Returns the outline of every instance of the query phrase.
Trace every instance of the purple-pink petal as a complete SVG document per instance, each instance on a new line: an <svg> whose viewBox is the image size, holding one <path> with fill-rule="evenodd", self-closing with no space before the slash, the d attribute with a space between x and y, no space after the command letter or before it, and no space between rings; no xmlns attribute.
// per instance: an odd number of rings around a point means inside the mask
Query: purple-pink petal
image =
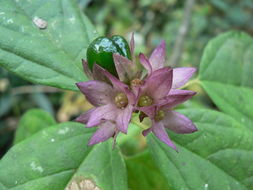
<svg viewBox="0 0 253 190"><path fill-rule="evenodd" d="M116 106L112 104L108 104L103 106L102 106L95 108L95 109L90 116L90 117L87 123L87 127L92 127L100 124L102 120L115 120L118 110Z"/></svg>
<svg viewBox="0 0 253 190"><path fill-rule="evenodd" d="M157 107L156 108L156 104L149 106L140 107L136 108L140 111L144 112L149 118L153 119L155 115Z"/></svg>
<svg viewBox="0 0 253 190"><path fill-rule="evenodd" d="M166 44L164 40L161 41L161 42L155 49L152 53L149 59L150 62L152 67L153 71L164 67L165 62L166 48Z"/></svg>
<svg viewBox="0 0 253 190"><path fill-rule="evenodd" d="M133 110L133 106L132 105L128 105L125 109L118 111L116 121L117 129L122 132L126 134L127 132L128 126L131 119L132 114Z"/></svg>
<svg viewBox="0 0 253 190"><path fill-rule="evenodd" d="M174 149L177 150L176 146L174 144L169 137L165 129L163 124L160 122L154 122L152 127L152 131L156 137L160 139L163 142Z"/></svg>
<svg viewBox="0 0 253 190"><path fill-rule="evenodd" d="M118 54L113 54L113 57L115 65L120 81L127 82L129 81L133 78L135 74L134 67L133 63L128 59Z"/></svg>
<svg viewBox="0 0 253 190"><path fill-rule="evenodd" d="M115 132L115 124L109 121L106 121L102 123L101 124L99 128L93 135L90 139L88 145L92 145L105 141L111 137L114 136Z"/></svg>
<svg viewBox="0 0 253 190"><path fill-rule="evenodd" d="M195 95L196 93L196 92L188 90L174 89L172 89L170 90L168 95Z"/></svg>
<svg viewBox="0 0 253 190"><path fill-rule="evenodd" d="M196 131L197 131L197 129L193 122L188 118L182 114L179 113L174 111L167 111L166 110L164 119L162 121L165 127L175 132L181 134L188 133L192 133Z"/></svg>
<svg viewBox="0 0 253 190"><path fill-rule="evenodd" d="M93 108L91 109L86 112L82 114L78 117L74 120L76 121L84 124L87 124L88 121L93 112L96 108Z"/></svg>
<svg viewBox="0 0 253 190"><path fill-rule="evenodd" d="M129 85L127 85L123 83L115 77L105 70L103 70L104 75L110 80L114 88L115 89L119 92L122 92L127 95L128 100L129 104L134 104L136 100L136 98L133 92L131 92L128 86Z"/></svg>
<svg viewBox="0 0 253 190"><path fill-rule="evenodd" d="M144 54L140 53L139 58L140 62L143 66L148 72L149 76L152 72L152 68L151 64L148 59Z"/></svg>
<svg viewBox="0 0 253 190"><path fill-rule="evenodd" d="M178 105L179 104L181 104L191 98L196 94L196 92L187 90L171 89L168 96L165 97L161 99L157 102L157 105L164 108L165 109L170 109Z"/></svg>
<svg viewBox="0 0 253 190"><path fill-rule="evenodd" d="M103 70L104 70L102 67L97 64L94 64L93 67L93 76L94 80L102 81L106 83L110 84L110 83L107 77L103 74Z"/></svg>
<svg viewBox="0 0 253 190"><path fill-rule="evenodd" d="M147 136L151 131L152 133L152 128L150 128L143 130L142 133L143 136Z"/></svg>
<svg viewBox="0 0 253 190"><path fill-rule="evenodd" d="M117 91L124 92L129 88L126 84L123 83L114 76L107 71L103 69L102 73L109 79L113 86Z"/></svg>
<svg viewBox="0 0 253 190"><path fill-rule="evenodd" d="M182 87L192 76L193 74L196 70L195 68L191 67L179 67L181 68L177 68L173 69L173 81L172 88L174 89Z"/></svg>
<svg viewBox="0 0 253 190"><path fill-rule="evenodd" d="M92 80L94 81L80 82L76 84L81 91L86 97L88 101L92 104L96 106L103 105L110 103L112 101L112 97L116 96L115 95L115 92L113 88L108 84L100 81L98 81Z"/></svg>
<svg viewBox="0 0 253 190"><path fill-rule="evenodd" d="M83 68L84 72L89 79L93 79L93 76L91 71L88 66L88 64L86 60L82 59Z"/></svg>
<svg viewBox="0 0 253 190"><path fill-rule="evenodd" d="M166 96L169 92L171 88L172 82L173 73L171 68L163 68L155 71L147 78L143 87L144 92L149 93L147 94L151 96L156 100L157 100Z"/></svg>

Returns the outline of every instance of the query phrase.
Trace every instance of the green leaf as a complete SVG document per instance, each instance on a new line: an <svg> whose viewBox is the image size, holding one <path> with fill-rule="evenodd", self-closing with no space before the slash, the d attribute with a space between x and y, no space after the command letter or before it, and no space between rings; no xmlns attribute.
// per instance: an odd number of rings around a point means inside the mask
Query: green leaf
<svg viewBox="0 0 253 190"><path fill-rule="evenodd" d="M156 167L150 154L148 151L146 151L133 157L129 157L126 161L127 168L128 174L128 180L129 188L135 190L143 189L148 190L169 190L168 185L165 178L160 172L158 168Z"/></svg>
<svg viewBox="0 0 253 190"><path fill-rule="evenodd" d="M228 32L217 37L209 42L204 52L200 67L200 76L201 84L218 107L218 108L232 116L238 121L246 125L253 130L253 110L252 112L253 103L252 99L253 95L253 79L252 75L253 71L253 39L245 33L239 32Z"/></svg>
<svg viewBox="0 0 253 190"><path fill-rule="evenodd" d="M124 190L128 188L125 185L127 180L123 160L117 149L112 150L112 147L110 142L100 144L94 147L87 146L88 140L95 130L94 129L86 128L80 124L72 122L65 123L50 127L39 132L27 139L12 147L8 153L3 158L0 162L0 189L7 190L46 190L67 189L72 190L71 187L79 190L78 187L92 184L98 186L99 190L112 190L117 189ZM68 184L72 184L74 186L67 186ZM117 185L122 185L118 187Z"/></svg>
<svg viewBox="0 0 253 190"><path fill-rule="evenodd" d="M39 131L48 127L49 126L56 124L56 122L52 116L47 112L39 109L33 109L28 111L22 116L22 117L19 122L18 127L16 131L14 142L14 144L16 144L25 139L31 136Z"/></svg>
<svg viewBox="0 0 253 190"><path fill-rule="evenodd" d="M56 87L65 89L76 90L75 83L81 81L87 80L82 70L81 58L86 58L86 49L93 38L97 35L95 30L89 21L80 11L74 0L32 0L23 0L21 1L18 0L14 1L0 1L0 65L23 78L32 82ZM47 29L41 29L33 23L33 18L40 18L47 22Z"/></svg>
<svg viewBox="0 0 253 190"><path fill-rule="evenodd" d="M187 116L196 124L199 131L192 134L184 135L171 133L170 135L175 143L179 150L179 154L160 141L153 135L149 135L149 146L153 156L158 166L167 179L170 186L173 190L194 190L198 189L209 190L219 190L223 189L240 190L253 190L253 167L252 163L253 151L253 132L236 121L232 118L219 112L202 109L187 109L180 112Z"/></svg>

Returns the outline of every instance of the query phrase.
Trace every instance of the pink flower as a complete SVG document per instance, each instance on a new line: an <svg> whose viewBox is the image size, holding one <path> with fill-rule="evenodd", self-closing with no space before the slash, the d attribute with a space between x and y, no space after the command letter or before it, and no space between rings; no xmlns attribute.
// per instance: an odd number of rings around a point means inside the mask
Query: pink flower
<svg viewBox="0 0 253 190"><path fill-rule="evenodd" d="M192 91L182 90L173 90L165 99L160 105L154 105L142 110L143 111L148 115L152 122L152 126L148 129L143 131L143 135L146 136L149 132L153 132L155 136L156 136L162 141L176 150L176 147L170 139L165 129L166 128L176 133L182 134L187 133L192 133L196 131L197 131L197 129L191 120L189 119L185 116L172 110L172 108L179 104L180 104L189 99L194 95L196 94L196 93Z"/></svg>
<svg viewBox="0 0 253 190"><path fill-rule="evenodd" d="M141 63L148 72L148 75L157 70L165 67L166 47L165 41L161 41L161 42L155 49L152 53L149 59L143 54L142 53L139 55L140 61ZM175 89L180 87L184 85L192 76L196 69L192 67L181 67L179 68L174 68L173 71L173 76L172 89Z"/></svg>
<svg viewBox="0 0 253 190"><path fill-rule="evenodd" d="M115 77L100 67L100 74L104 75L108 78L112 85L109 84L102 81L93 80L86 82L82 82L76 83L81 92L85 95L87 100L96 107L92 109L78 117L76 121L86 124L87 127L91 127L100 126L100 127L95 133L90 140L89 145L92 145L104 141L109 138L116 135L120 132L127 133L128 125L130 121L136 100L134 94L130 91L128 86L120 81Z"/></svg>
<svg viewBox="0 0 253 190"><path fill-rule="evenodd" d="M195 68L189 67L177 68L173 69L169 67L165 67L165 55L166 49L164 41L153 51L149 59L143 54L139 55L140 62L147 71L146 74L137 68L134 58L134 39L132 35L130 46L132 57L132 61L118 54L113 54L114 62L119 79L115 77L99 66L95 64L91 73L85 60L83 63L85 74L94 80L86 82L80 82L76 84L89 102L96 107L76 118L76 121L86 124L87 127L92 127L99 126L98 130L94 133L89 142L89 146L106 140L111 137L115 139L119 132L127 133L128 126L133 112L137 110L140 111L140 120L147 116L152 120L152 126L142 132L145 137L150 131L162 141L176 150L176 147L170 139L166 131L168 129L180 134L185 133L192 133L197 130L194 124L185 116L172 110L176 106L191 98L196 93L192 91L178 89L188 81L195 71Z"/></svg>
<svg viewBox="0 0 253 190"><path fill-rule="evenodd" d="M150 118L152 122L152 127L142 132L145 137L149 132L153 132L159 139L176 150L176 147L170 139L165 129L166 128L171 130L177 133L192 133L197 130L194 124L188 118L183 115L172 110L172 108L179 104L180 104L189 99L197 93L190 91L186 90L182 90L176 89L183 86L190 78L195 71L195 68L189 67L177 68L173 69L164 67L165 61L165 55L166 49L164 40L158 46L152 53L149 59L144 55L140 54L139 58L141 63L148 72L148 76L144 83L140 88L139 97L145 96L145 100L150 103L143 106L137 108L144 113ZM143 118L143 114L141 114L141 121Z"/></svg>

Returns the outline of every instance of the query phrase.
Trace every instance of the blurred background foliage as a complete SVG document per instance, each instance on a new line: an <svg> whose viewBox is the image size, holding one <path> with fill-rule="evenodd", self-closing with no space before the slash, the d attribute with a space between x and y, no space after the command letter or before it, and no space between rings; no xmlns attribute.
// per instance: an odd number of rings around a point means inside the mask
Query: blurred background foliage
<svg viewBox="0 0 253 190"><path fill-rule="evenodd" d="M135 32L136 48L136 52L150 53L163 38L167 42L167 55L168 59L173 56L178 36L180 33L179 29L184 21L185 9L187 1L179 0L130 0L126 1L118 0L77 0L81 10L87 15L96 27L98 32L102 35L110 36L114 34L119 34L125 36L128 40L132 32ZM31 108L41 108L47 111L55 117L58 122L72 120L81 113L91 108L91 106L80 93L64 91L50 87L41 86L27 82L0 67L0 159L12 144L15 129L20 118L23 113ZM188 20L189 27L186 32L186 36L182 40L182 48L177 66L191 66L198 67L204 47L211 38L227 30L242 30L253 36L253 0L200 0L195 2L192 8L192 13ZM207 106L215 108L213 104L199 86L197 78L187 88L197 91L200 94L180 107L199 107ZM136 146L137 151L142 150L144 141L138 141L140 144ZM133 154L132 145L129 143L129 150L124 150L125 153Z"/></svg>

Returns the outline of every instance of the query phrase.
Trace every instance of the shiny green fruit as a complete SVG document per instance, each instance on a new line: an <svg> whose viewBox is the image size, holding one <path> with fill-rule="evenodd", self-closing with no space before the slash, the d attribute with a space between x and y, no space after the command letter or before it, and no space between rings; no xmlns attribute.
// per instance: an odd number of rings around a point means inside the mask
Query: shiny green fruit
<svg viewBox="0 0 253 190"><path fill-rule="evenodd" d="M114 64L113 57L113 53L117 53L129 59L131 59L131 55L129 46L126 40L122 37L118 35L115 35L110 38L104 37L99 37L97 38L93 41L91 43L87 49L87 60L89 68L89 69L93 69L94 62L95 63L99 65L115 76L118 77L116 69Z"/></svg>

